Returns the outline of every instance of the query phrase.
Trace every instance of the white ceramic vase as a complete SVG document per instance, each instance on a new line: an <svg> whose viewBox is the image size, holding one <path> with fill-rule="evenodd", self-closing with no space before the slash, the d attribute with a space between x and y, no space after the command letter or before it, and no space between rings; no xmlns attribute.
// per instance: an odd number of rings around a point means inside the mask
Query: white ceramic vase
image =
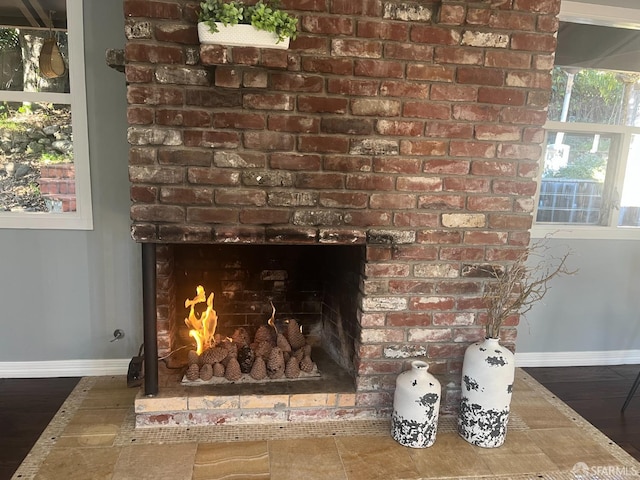
<svg viewBox="0 0 640 480"><path fill-rule="evenodd" d="M458 431L461 436L470 443L481 447L490 448L499 447L504 443L506 436L515 371L514 355L511 351L500 345L498 339L487 338L483 341L475 343L469 346L465 353L462 372L462 391L458 423Z"/></svg>
<svg viewBox="0 0 640 480"><path fill-rule="evenodd" d="M392 437L402 445L414 448L427 448L435 443L441 395L441 384L433 375L428 372L428 363L421 361L412 361L412 368L398 375L394 397L392 423Z"/></svg>
<svg viewBox="0 0 640 480"><path fill-rule="evenodd" d="M278 37L275 33L258 30L250 24L239 24L226 26L222 23L216 22L218 28L218 32L212 32L207 24L203 22L199 22L197 26L200 44L212 44L228 46L245 46L261 48L288 49L290 40L287 36L285 40L278 42Z"/></svg>

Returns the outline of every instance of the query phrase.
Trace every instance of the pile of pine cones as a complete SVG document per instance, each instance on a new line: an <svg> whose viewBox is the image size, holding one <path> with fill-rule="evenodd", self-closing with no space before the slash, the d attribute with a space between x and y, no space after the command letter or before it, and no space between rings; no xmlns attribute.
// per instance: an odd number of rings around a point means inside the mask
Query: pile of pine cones
<svg viewBox="0 0 640 480"><path fill-rule="evenodd" d="M232 382L240 380L245 373L255 380L288 378L292 379L300 376L301 372L310 373L316 369L316 365L311 359L311 345L308 344L295 319L286 320L284 332L276 334L276 330L269 325L261 325L256 332L252 342L246 328L237 328L231 339L222 340L199 355L194 351L189 352L188 361L189 365L186 374L187 381L201 380L208 381L215 377L223 377Z"/></svg>

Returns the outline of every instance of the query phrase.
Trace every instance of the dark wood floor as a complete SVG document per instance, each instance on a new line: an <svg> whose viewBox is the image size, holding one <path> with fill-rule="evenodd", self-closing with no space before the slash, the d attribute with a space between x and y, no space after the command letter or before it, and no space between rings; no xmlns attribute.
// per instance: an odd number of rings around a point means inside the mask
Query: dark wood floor
<svg viewBox="0 0 640 480"><path fill-rule="evenodd" d="M640 365L624 365L626 366L526 368L527 372L618 444L640 461L640 389L632 400L624 415L620 415L620 409L640 369ZM47 378L43 379L0 379L0 480L9 480L42 432L80 379L74 378Z"/></svg>
<svg viewBox="0 0 640 480"><path fill-rule="evenodd" d="M0 379L0 480L9 480L22 461L79 380L78 378L46 378L44 379Z"/></svg>
<svg viewBox="0 0 640 480"><path fill-rule="evenodd" d="M525 368L526 371L584 418L632 455L640 462L640 388L637 392L622 415L621 408L640 370L640 365L622 365L619 366Z"/></svg>

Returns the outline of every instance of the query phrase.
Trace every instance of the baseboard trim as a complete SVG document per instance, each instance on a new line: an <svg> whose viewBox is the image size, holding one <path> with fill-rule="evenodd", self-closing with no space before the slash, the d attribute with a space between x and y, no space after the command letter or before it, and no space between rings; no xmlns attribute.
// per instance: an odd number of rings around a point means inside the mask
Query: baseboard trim
<svg viewBox="0 0 640 480"><path fill-rule="evenodd" d="M74 377L93 376L116 375L126 375L130 359L96 359L92 360L37 361L23 362L0 362L0 378L33 378L56 377Z"/></svg>
<svg viewBox="0 0 640 480"><path fill-rule="evenodd" d="M567 352L522 352L516 353L516 366L521 367L583 366L615 365L628 364L640 364L640 350L617 350L613 351L589 351Z"/></svg>
<svg viewBox="0 0 640 480"><path fill-rule="evenodd" d="M80 360L13 362L0 362L0 378L30 378L63 377L99 376L108 375L126 375L130 359L104 359L102 360ZM640 350L618 350L614 351L551 352L516 352L516 366L521 367L581 366L613 365L626 364L640 364Z"/></svg>

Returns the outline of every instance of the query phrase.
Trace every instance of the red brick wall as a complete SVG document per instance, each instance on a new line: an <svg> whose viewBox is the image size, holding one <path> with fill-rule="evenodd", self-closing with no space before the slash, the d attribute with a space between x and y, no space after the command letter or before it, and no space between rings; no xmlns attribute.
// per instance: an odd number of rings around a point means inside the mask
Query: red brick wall
<svg viewBox="0 0 640 480"><path fill-rule="evenodd" d="M543 129L550 89L559 0L519 0L415 2L368 0L282 0L282 6L300 18L298 39L285 51L198 45L195 26L197 2L125 0L126 48L133 238L142 242L366 243L367 247L366 279L362 286L361 337L357 402L362 406L389 406L394 381L407 358L426 355L434 372L458 380L462 352L468 343L483 336L482 294L485 279L475 276L478 264L511 262L528 243ZM506 343L514 345L516 320L501 332ZM448 389L444 408L455 408L457 390Z"/></svg>

